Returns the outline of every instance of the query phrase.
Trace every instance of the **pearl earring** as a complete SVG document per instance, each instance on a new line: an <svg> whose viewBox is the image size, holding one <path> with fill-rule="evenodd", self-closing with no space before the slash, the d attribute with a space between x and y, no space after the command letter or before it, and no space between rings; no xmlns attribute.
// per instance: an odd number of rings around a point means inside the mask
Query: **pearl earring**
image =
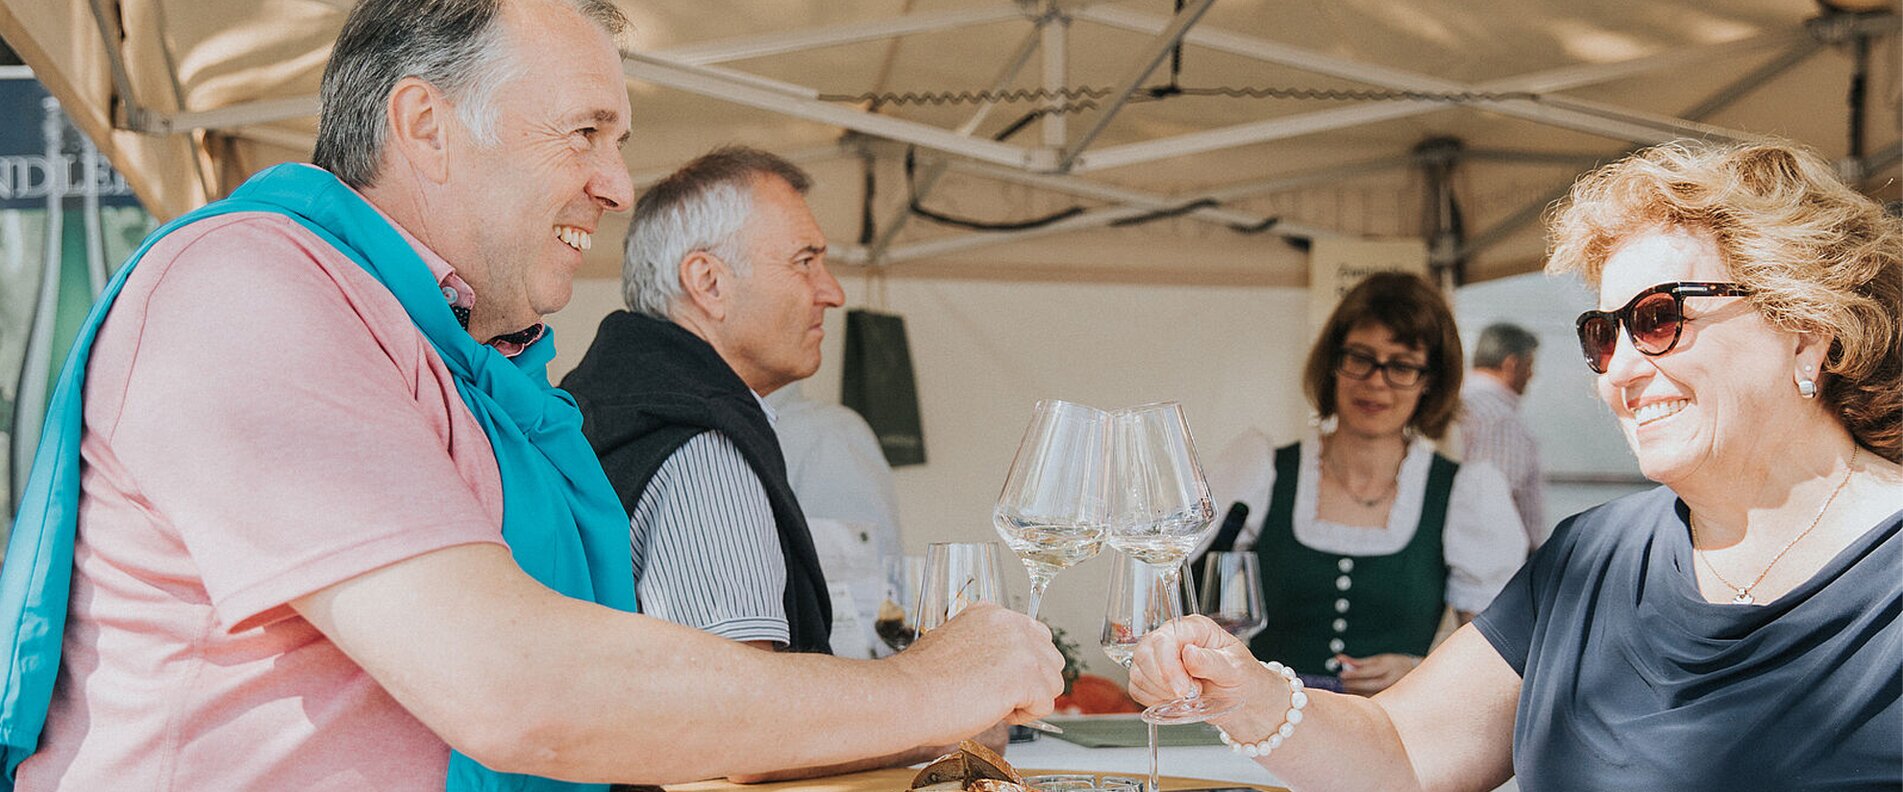
<svg viewBox="0 0 1903 792"><path fill-rule="evenodd" d="M1810 372L1807 367L1804 371L1805 376L1799 379L1796 384L1800 397L1806 399L1814 399L1817 393L1817 389L1815 381L1809 377Z"/></svg>

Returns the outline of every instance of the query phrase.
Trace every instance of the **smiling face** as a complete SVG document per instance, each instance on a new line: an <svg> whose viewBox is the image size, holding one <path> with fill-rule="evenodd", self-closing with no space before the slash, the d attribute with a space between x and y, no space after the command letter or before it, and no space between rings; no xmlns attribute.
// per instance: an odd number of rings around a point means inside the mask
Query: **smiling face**
<svg viewBox="0 0 1903 792"><path fill-rule="evenodd" d="M1606 373L1597 377L1597 391L1618 420L1645 476L1674 487L1739 479L1741 468L1777 460L1778 427L1798 425L1798 401L1791 383L1798 337L1772 327L1740 297L1697 297L1684 300L1685 323L1675 347L1661 356L1648 356L1636 351L1623 327ZM1731 276L1713 239L1706 232L1677 229L1654 229L1633 234L1614 247L1604 266L1599 294L1600 309L1618 308L1644 289L1669 281L1730 282Z"/></svg>
<svg viewBox="0 0 1903 792"><path fill-rule="evenodd" d="M751 271L735 279L719 332L721 354L751 388L762 395L814 374L820 365L825 310L843 305L844 292L825 264L826 239L802 196L779 177L763 176L753 180L751 213L741 233Z"/></svg>
<svg viewBox="0 0 1903 792"><path fill-rule="evenodd" d="M486 147L466 134L451 136L448 153L450 205L458 208L453 241L438 248L478 294L469 329L480 338L525 329L568 303L574 277L605 211L625 211L632 201L632 184L619 150L626 138L631 113L617 50L607 34L566 5L527 0L505 4L501 24L505 26L515 76L494 90L496 145Z"/></svg>
<svg viewBox="0 0 1903 792"><path fill-rule="evenodd" d="M1433 385L1425 376L1412 387L1398 388L1388 383L1385 371L1372 371L1366 379L1355 379L1341 372L1337 366L1334 376L1336 414L1339 418L1338 430L1368 438L1399 437L1413 418L1425 387ZM1428 355L1424 347L1399 342L1390 328L1377 322L1364 322L1353 327L1342 339L1341 352L1363 355L1383 364L1399 362L1419 367L1427 367Z"/></svg>

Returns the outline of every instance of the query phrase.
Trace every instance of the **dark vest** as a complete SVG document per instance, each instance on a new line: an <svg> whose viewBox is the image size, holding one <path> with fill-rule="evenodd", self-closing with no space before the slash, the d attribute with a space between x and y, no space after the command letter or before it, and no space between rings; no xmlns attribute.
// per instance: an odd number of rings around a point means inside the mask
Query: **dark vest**
<svg viewBox="0 0 1903 792"><path fill-rule="evenodd" d="M665 461L692 437L712 429L730 438L763 484L774 516L787 579L783 600L789 625L790 651L830 653L831 602L809 529L790 484L782 451L773 429L752 391L708 343L673 323L619 310L603 319L593 343L577 368L563 379L561 387L573 394L584 416L583 430L629 514ZM705 530L722 530L720 525L705 525Z"/></svg>
<svg viewBox="0 0 1903 792"><path fill-rule="evenodd" d="M1332 674L1340 672L1332 657L1338 652L1358 657L1391 652L1421 656L1427 653L1443 614L1447 573L1442 539L1446 512L1457 464L1436 453L1432 458L1420 520L1412 538L1401 550L1381 556L1356 556L1322 552L1303 545L1294 536L1293 517L1300 466L1300 444L1291 444L1275 451L1275 487L1255 547L1264 583L1267 626L1251 642L1251 650L1257 657L1280 660L1305 673Z"/></svg>

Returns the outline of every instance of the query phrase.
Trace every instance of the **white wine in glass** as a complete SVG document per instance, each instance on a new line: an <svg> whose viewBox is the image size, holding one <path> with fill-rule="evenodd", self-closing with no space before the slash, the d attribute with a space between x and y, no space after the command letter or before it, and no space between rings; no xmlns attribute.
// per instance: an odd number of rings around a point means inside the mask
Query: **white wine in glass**
<svg viewBox="0 0 1903 792"><path fill-rule="evenodd" d="M1036 618L1045 591L1056 573L1090 558L1099 551L1107 528L1108 502L1106 471L1110 415L1094 408L1060 400L1039 400L1008 473L993 513L994 525L1006 544L1024 563L1032 584L1027 614Z"/></svg>

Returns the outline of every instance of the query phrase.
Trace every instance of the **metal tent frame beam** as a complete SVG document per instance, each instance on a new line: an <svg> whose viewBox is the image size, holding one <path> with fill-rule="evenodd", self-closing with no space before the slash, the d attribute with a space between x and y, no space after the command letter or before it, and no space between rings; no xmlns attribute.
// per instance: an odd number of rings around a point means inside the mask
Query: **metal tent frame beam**
<svg viewBox="0 0 1903 792"><path fill-rule="evenodd" d="M1560 84L1575 87L1722 56L1794 40L1795 33L1771 34L1746 40L1595 67L1568 67L1475 84L1469 84L1322 54L1318 52L1218 29L1202 28L1187 33L1184 42L1228 53L1394 90L1452 94L1525 92L1528 85ZM1432 112L1454 105L1423 103L1372 103L1251 123L1104 149L1079 158L1072 169L1078 172L1137 164L1192 153L1199 153ZM1724 139L1751 139L1748 133L1569 97L1543 96L1540 102L1524 99L1476 99L1471 106L1541 123L1639 143L1657 143L1685 135ZM1155 33L1168 29L1170 18L1113 8L1089 8L1076 11L1077 19L1136 32Z"/></svg>
<svg viewBox="0 0 1903 792"><path fill-rule="evenodd" d="M1194 0L1188 5L1184 6L1148 44L1145 50L1118 84L1114 98L1097 116L1094 122L1074 144L1068 145L1056 168L1061 171L1068 171L1083 152L1105 129L1154 71L1210 8L1215 0Z"/></svg>

